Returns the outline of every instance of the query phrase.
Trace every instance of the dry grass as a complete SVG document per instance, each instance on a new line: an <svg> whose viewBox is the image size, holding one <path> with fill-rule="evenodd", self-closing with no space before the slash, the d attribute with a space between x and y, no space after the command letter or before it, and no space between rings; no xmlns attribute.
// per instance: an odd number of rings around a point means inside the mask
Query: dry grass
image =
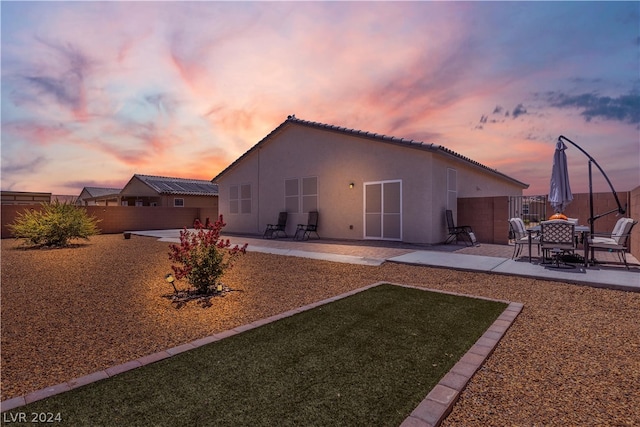
<svg viewBox="0 0 640 427"><path fill-rule="evenodd" d="M101 235L75 248L50 250L20 250L17 240L2 240L2 385L2 400L52 385L324 298L382 280L521 302L526 306L492 356L472 380L444 425L631 425L639 420L640 376L640 294L606 290L529 279L392 264L375 267L343 264L249 252L225 278L225 284L236 290L212 301L212 307L204 308L193 302L177 310L163 295L172 291L163 276L170 271L168 244L149 238L136 236L124 241L121 235Z"/></svg>

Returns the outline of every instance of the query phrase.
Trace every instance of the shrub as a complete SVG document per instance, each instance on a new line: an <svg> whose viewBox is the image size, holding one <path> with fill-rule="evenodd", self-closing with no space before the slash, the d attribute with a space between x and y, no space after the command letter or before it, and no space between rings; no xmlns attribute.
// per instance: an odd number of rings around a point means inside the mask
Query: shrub
<svg viewBox="0 0 640 427"><path fill-rule="evenodd" d="M235 259L242 254L246 253L247 244L241 247L237 245L232 248L229 240L224 240L220 238L221 229L226 225L223 221L223 216L221 215L215 223L205 226L197 220L194 225L195 231L185 229L180 232L180 245L173 244L170 246L169 259L179 264L171 267L177 280L185 278L195 288L197 293L205 294L218 285L218 281L227 269L231 268Z"/></svg>
<svg viewBox="0 0 640 427"><path fill-rule="evenodd" d="M99 220L94 217L89 217L85 210L67 202L61 203L57 200L52 203L43 203L41 209L26 210L19 214L14 222L8 226L15 237L37 246L69 246L71 239L87 239L91 236L99 233L97 226Z"/></svg>

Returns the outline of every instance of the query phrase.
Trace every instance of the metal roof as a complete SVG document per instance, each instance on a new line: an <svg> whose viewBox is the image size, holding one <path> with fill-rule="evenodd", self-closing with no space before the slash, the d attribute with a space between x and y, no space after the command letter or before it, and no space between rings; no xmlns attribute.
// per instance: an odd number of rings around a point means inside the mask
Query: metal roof
<svg viewBox="0 0 640 427"><path fill-rule="evenodd" d="M109 195L116 195L120 193L121 189L117 188L90 187L84 187L84 188L91 197L99 197Z"/></svg>
<svg viewBox="0 0 640 427"><path fill-rule="evenodd" d="M189 179L168 177L135 174L134 177L139 179L160 194L200 195L218 195L218 186L210 181L204 180Z"/></svg>
<svg viewBox="0 0 640 427"><path fill-rule="evenodd" d="M241 161L242 159L279 132L288 125L292 124L347 134L370 139L382 142L390 143L409 148L415 148L439 153L446 156L454 157L513 182L525 188L529 188L529 185L506 175L500 172L496 169L491 168L440 145L391 136L327 124L299 119L293 115L289 115L287 119L234 162L213 178L214 182Z"/></svg>

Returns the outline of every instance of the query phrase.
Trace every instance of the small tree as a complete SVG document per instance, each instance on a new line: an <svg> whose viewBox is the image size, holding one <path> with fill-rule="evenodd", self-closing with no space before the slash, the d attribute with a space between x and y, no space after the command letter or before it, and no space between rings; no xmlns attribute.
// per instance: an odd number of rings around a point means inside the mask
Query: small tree
<svg viewBox="0 0 640 427"><path fill-rule="evenodd" d="M223 221L223 216L221 215L216 222L205 227L199 220L194 225L195 231L191 231L186 228L180 232L180 245L170 245L169 259L180 264L171 266L177 280L186 278L191 285L195 287L197 293L206 294L217 285L219 279L227 269L231 268L235 259L246 252L247 243L241 247L237 245L232 248L229 240L224 240L220 238L221 229L226 225Z"/></svg>
<svg viewBox="0 0 640 427"><path fill-rule="evenodd" d="M33 245L40 246L68 246L72 239L83 239L88 240L89 236L100 234L96 224L101 220L88 216L86 210L66 202L61 203L57 200L52 203L43 203L40 210L26 210L18 214L16 220L8 226L16 238L20 238Z"/></svg>

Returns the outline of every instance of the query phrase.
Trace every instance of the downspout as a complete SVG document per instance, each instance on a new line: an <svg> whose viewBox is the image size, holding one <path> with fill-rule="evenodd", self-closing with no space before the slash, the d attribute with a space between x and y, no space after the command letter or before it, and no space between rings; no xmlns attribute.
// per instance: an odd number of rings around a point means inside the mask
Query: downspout
<svg viewBox="0 0 640 427"><path fill-rule="evenodd" d="M261 147L258 147L257 160L257 183L256 187L257 195L256 193L257 198L256 217L256 232L259 233L260 231L260 182L261 184L260 175L261 172L260 167L260 161Z"/></svg>

